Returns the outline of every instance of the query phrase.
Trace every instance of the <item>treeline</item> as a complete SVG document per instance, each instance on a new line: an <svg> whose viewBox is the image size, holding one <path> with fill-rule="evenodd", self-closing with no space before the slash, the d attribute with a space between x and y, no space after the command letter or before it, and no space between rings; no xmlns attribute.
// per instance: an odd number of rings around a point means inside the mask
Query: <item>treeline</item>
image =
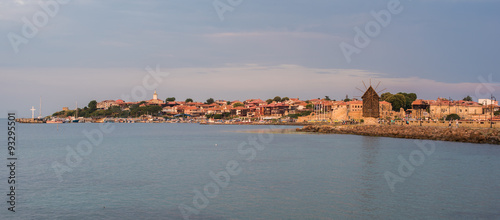
<svg viewBox="0 0 500 220"><path fill-rule="evenodd" d="M126 118L130 116L137 117L144 115L161 115L162 107L154 105L150 106L144 106L140 107L141 103L142 104L146 102L143 102L129 106L128 110L122 110L120 106L112 106L105 110L97 109L97 102L93 99L86 107L82 108L78 108L78 110L58 111L51 116L58 117L63 117L76 116L88 118L95 117L107 117Z"/></svg>
<svg viewBox="0 0 500 220"><path fill-rule="evenodd" d="M407 110L412 108L412 103L417 99L417 95L414 93L405 93L401 92L394 94L389 93L391 92L388 92L384 93L380 96L382 101L386 101L392 104L392 107L394 111L399 111L401 107L405 110Z"/></svg>

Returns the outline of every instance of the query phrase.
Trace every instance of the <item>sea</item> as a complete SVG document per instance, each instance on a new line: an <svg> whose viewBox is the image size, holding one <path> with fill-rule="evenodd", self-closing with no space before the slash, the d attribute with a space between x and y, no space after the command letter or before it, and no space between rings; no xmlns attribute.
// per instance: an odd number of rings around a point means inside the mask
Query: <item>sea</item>
<svg viewBox="0 0 500 220"><path fill-rule="evenodd" d="M9 160L7 120L0 119L0 136L0 190L1 194L0 219L389 219L500 219L500 146L493 145L330 134L297 133L294 126L244 125L154 124L137 123L133 124L106 123L102 124L79 123L75 124L15 124L16 149L13 156L18 160ZM12 211L11 186L15 187L15 206ZM15 161L14 178L10 164ZM9 184L9 179L15 179L15 184Z"/></svg>

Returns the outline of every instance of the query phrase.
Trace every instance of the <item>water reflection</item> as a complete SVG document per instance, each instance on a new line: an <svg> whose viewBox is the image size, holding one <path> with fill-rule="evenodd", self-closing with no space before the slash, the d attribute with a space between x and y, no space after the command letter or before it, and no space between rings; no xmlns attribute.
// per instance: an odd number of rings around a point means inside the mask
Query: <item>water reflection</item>
<svg viewBox="0 0 500 220"><path fill-rule="evenodd" d="M360 154L361 167L360 178L360 189L356 192L360 195L355 195L356 200L359 202L360 210L363 215L369 215L366 217L374 218L376 217L375 213L377 213L376 210L380 208L377 206L381 204L376 204L376 197L375 192L379 191L378 188L380 187L377 183L376 179L381 177L378 171L377 162L379 151L380 142L380 138L374 137L362 136L362 146Z"/></svg>

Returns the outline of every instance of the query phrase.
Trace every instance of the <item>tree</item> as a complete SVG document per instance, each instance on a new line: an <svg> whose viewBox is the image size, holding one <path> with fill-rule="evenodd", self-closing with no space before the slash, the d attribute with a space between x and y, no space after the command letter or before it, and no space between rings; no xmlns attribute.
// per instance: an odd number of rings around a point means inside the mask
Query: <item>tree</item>
<svg viewBox="0 0 500 220"><path fill-rule="evenodd" d="M313 104L307 104L306 107L306 109L313 109Z"/></svg>
<svg viewBox="0 0 500 220"><path fill-rule="evenodd" d="M215 102L213 98L210 98L206 100L206 104L213 104Z"/></svg>
<svg viewBox="0 0 500 220"><path fill-rule="evenodd" d="M273 101L273 99L268 99L266 100L267 104L271 104Z"/></svg>
<svg viewBox="0 0 500 220"><path fill-rule="evenodd" d="M281 100L281 102L284 102L290 100L288 97L283 97Z"/></svg>
<svg viewBox="0 0 500 220"><path fill-rule="evenodd" d="M274 97L273 101L278 102L282 101L281 100L281 97L279 96L275 96L277 97Z"/></svg>
<svg viewBox="0 0 500 220"><path fill-rule="evenodd" d="M229 105L231 104L231 101L227 101L226 104Z"/></svg>
<svg viewBox="0 0 500 220"><path fill-rule="evenodd" d="M128 118L130 115L130 111L126 110L128 111L122 111L119 116L121 118Z"/></svg>
<svg viewBox="0 0 500 220"><path fill-rule="evenodd" d="M347 102L351 101L351 99L347 98L342 101Z"/></svg>
<svg viewBox="0 0 500 220"><path fill-rule="evenodd" d="M414 93L409 93L408 96L412 101L412 102L416 100L417 99L417 95Z"/></svg>
<svg viewBox="0 0 500 220"><path fill-rule="evenodd" d="M165 102L172 102L176 100L176 98L174 97L170 97L166 99Z"/></svg>
<svg viewBox="0 0 500 220"><path fill-rule="evenodd" d="M414 93L406 93L400 92L396 94L392 94L389 92L385 92L387 93L384 93L380 96L382 101L386 101L392 104L394 112L395 111L399 111L401 107L405 110L412 108L411 104L417 99L417 95Z"/></svg>
<svg viewBox="0 0 500 220"><path fill-rule="evenodd" d="M330 101L331 100L329 96L325 96L325 100Z"/></svg>
<svg viewBox="0 0 500 220"><path fill-rule="evenodd" d="M245 105L243 103L237 102L233 104L233 107L236 107L234 108L239 107L244 107Z"/></svg>
<svg viewBox="0 0 500 220"><path fill-rule="evenodd" d="M394 111L398 111L401 109L399 108L404 108L406 105L406 97L402 94L398 94L392 95L388 97L386 101L391 103Z"/></svg>
<svg viewBox="0 0 500 220"><path fill-rule="evenodd" d="M454 114L451 114L447 115L446 120L460 120L460 116L456 114L452 113Z"/></svg>
<svg viewBox="0 0 500 220"><path fill-rule="evenodd" d="M403 107L405 110L410 109L412 108L411 103L412 105L413 101L415 101L417 97L415 93L406 93L400 92L396 94L400 94L404 96L405 98L405 105Z"/></svg>
<svg viewBox="0 0 500 220"><path fill-rule="evenodd" d="M467 96L463 98L463 101L473 101L472 98L472 96L471 98L468 94Z"/></svg>
<svg viewBox="0 0 500 220"><path fill-rule="evenodd" d="M188 97L185 101L186 103L193 102L193 99L189 98Z"/></svg>
<svg viewBox="0 0 500 220"><path fill-rule="evenodd" d="M91 100L93 101L90 101L88 105L90 113L91 113L97 110L97 101L95 100Z"/></svg>
<svg viewBox="0 0 500 220"><path fill-rule="evenodd" d="M389 92L385 92L387 93L380 94L382 95L380 96L382 101L387 101L390 96L391 96L393 95Z"/></svg>

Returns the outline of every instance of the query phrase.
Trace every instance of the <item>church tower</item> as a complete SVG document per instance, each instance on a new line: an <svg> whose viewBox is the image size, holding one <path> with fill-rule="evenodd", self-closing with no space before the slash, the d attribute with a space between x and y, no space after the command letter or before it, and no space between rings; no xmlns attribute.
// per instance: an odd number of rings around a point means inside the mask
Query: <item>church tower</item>
<svg viewBox="0 0 500 220"><path fill-rule="evenodd" d="M155 91L153 96L153 100L157 100L158 98L158 96L156 90Z"/></svg>

